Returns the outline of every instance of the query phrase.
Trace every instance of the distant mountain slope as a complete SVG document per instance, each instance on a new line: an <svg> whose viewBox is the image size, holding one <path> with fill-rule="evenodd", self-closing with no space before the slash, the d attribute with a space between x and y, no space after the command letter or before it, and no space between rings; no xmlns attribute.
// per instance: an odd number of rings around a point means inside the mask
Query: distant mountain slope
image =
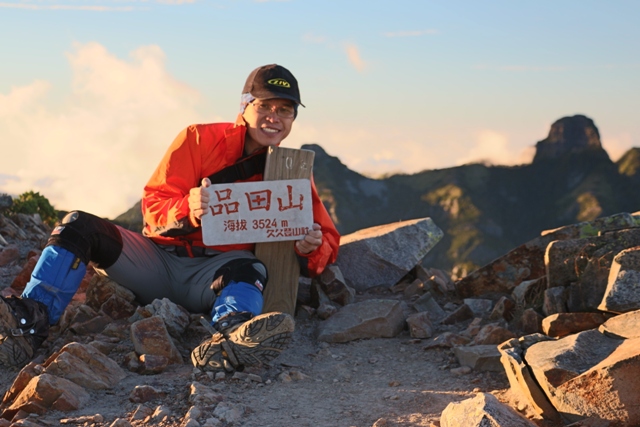
<svg viewBox="0 0 640 427"><path fill-rule="evenodd" d="M314 175L319 190L340 231L346 234L365 227L407 219L429 216L444 230L445 237L428 256L426 262L433 266L450 269L455 265L466 265L468 270L486 264L500 255L538 235L543 230L621 212L634 212L640 209L640 154L634 148L615 165L600 144L599 133L592 120L582 116L561 118L552 125L548 138L539 142L534 160L531 164L512 167L473 164L438 170L430 170L410 175L399 174L378 180L370 179L349 170L337 158L329 156L319 145L306 145L302 147L316 152Z"/></svg>
<svg viewBox="0 0 640 427"><path fill-rule="evenodd" d="M346 234L371 226L430 216L446 235L424 261L430 266L451 270L455 266L470 270L487 263L515 247L537 236L543 230L621 212L634 212L640 210L640 149L634 147L616 163L612 162L600 143L599 133L593 121L583 115L560 118L552 125L548 137L536 144L536 154L531 164L510 167L473 164L412 174L399 174L380 179L368 178L349 169L336 157L330 156L318 145L305 145L301 148L315 151L314 178L321 197L341 233ZM142 220L139 203L114 221L137 231L141 229Z"/></svg>

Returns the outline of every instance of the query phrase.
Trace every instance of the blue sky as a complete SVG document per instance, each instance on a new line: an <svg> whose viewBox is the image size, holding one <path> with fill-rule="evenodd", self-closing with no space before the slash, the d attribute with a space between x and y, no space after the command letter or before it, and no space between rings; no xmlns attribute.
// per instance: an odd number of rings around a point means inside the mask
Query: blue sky
<svg viewBox="0 0 640 427"><path fill-rule="evenodd" d="M355 171L374 175L450 167L474 161L489 161L495 164L518 164L530 162L536 142L545 138L552 123L562 117L583 113L596 121L604 146L614 161L630 147L640 146L640 86L639 27L640 2L575 0L523 2L511 1L390 1L114 0L0 0L0 145L4 156L0 173L0 190L14 195L32 189L46 195L58 209L83 209L109 218L123 212L138 200L143 186L176 134L189 124L233 120L237 112L240 93L248 72L260 65L276 62L290 69L299 81L304 105L285 146L297 148L306 143L316 143Z"/></svg>

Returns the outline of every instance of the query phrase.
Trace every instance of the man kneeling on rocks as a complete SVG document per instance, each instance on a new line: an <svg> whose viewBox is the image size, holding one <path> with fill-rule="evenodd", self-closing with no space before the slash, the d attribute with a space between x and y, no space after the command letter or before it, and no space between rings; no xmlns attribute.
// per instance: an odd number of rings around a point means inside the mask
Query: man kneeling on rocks
<svg viewBox="0 0 640 427"><path fill-rule="evenodd" d="M301 103L297 80L286 68L273 64L257 68L248 77L241 98L241 110L235 123L202 124L189 126L177 136L144 189L142 201L144 228L142 235L125 229L91 214L79 211L70 212L54 229L21 297L0 298L0 365L20 367L29 362L48 334L49 325L56 324L79 287L88 263L92 262L106 275L133 292L140 303L149 304L155 299L167 298L194 313L210 313L212 325L216 332L192 351L191 358L194 365L204 370L233 369L266 363L278 356L289 343L294 329L294 321L290 315L278 312L262 313L264 288L268 277L265 265L253 255L254 244L207 246L202 241L201 219L207 212L209 197L207 187L214 183L262 180L265 153L269 146L278 146L289 134ZM303 275L315 276L336 259L340 237L312 183L313 228L294 245Z"/></svg>

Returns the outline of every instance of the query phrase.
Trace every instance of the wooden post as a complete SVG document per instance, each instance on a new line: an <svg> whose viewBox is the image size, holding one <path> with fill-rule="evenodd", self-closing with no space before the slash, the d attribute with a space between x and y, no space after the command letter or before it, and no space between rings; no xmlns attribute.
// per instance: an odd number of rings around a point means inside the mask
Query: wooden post
<svg viewBox="0 0 640 427"><path fill-rule="evenodd" d="M294 315L300 271L299 265L294 248L295 241L284 241L282 242L268 242L256 244L255 255L266 265L269 277L268 283L264 291L264 313L278 311ZM315 154L313 151L278 147L270 147L267 156L264 174L264 181L290 179L310 179Z"/></svg>

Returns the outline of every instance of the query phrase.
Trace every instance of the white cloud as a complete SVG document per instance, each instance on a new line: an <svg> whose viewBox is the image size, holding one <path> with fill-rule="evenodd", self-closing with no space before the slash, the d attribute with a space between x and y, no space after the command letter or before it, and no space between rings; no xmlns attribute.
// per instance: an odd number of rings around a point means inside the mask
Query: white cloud
<svg viewBox="0 0 640 427"><path fill-rule="evenodd" d="M382 34L386 37L415 37L425 35L429 35L438 34L438 31L434 29L425 29L427 30L404 31L390 32L386 32Z"/></svg>
<svg viewBox="0 0 640 427"><path fill-rule="evenodd" d="M413 173L452 164L454 159L452 155L459 152L455 142L451 141L445 143L427 142L433 140L433 136L422 135L418 139L419 130L411 129L390 128L384 125L378 126L373 124L365 127L357 127L352 123L342 124L328 123L310 124L301 121L294 124L291 134L282 146L297 148L304 144L313 143L319 144L330 156L338 157L340 161L352 170L374 177L391 173Z"/></svg>
<svg viewBox="0 0 640 427"><path fill-rule="evenodd" d="M351 43L345 43L344 48L346 53L350 64L359 72L363 72L367 66L366 62L361 58L359 50L357 46Z"/></svg>
<svg viewBox="0 0 640 427"><path fill-rule="evenodd" d="M76 44L73 51L67 54L73 75L73 85L65 103L53 109L45 106L48 83L37 81L28 86L13 88L8 95L0 95L0 138L3 142L3 173L5 179L0 180L0 191L15 195L30 190L38 191L49 199L57 209L81 209L103 216L114 217L129 208L139 199L144 185L169 145L181 129L191 123L205 121L195 111L201 97L198 92L171 77L165 69L163 52L156 46L145 46L131 52L129 61L111 55L100 43Z"/></svg>
<svg viewBox="0 0 640 427"><path fill-rule="evenodd" d="M513 165L526 163L530 162L533 156L533 151L532 147L528 147L523 150L518 151L510 146L508 136L504 133L488 129L484 129L476 132L474 145L468 150L465 155L457 159L456 164L460 165L477 162L484 162L496 165Z"/></svg>

